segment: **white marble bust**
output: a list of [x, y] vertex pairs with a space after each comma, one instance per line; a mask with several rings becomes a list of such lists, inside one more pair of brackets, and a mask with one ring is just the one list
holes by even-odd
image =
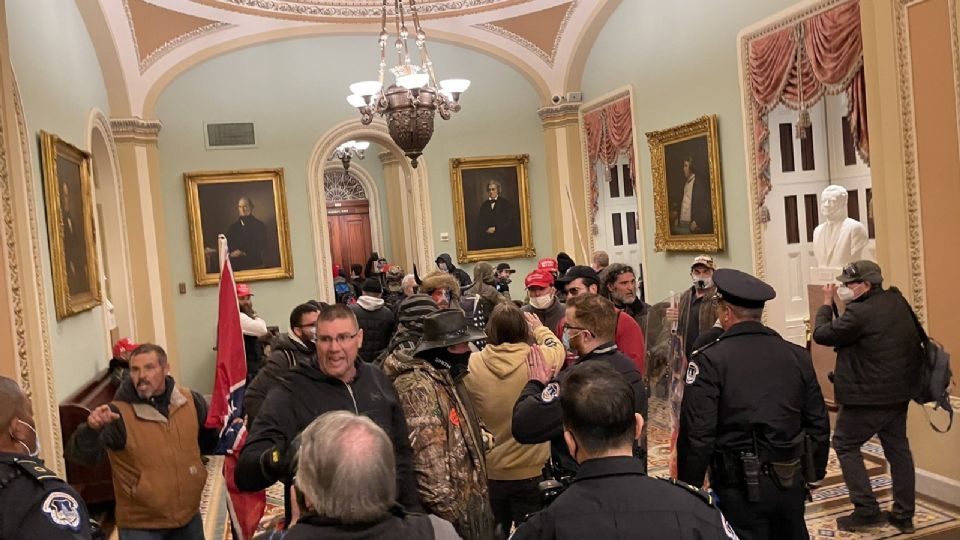
[[815, 228], [813, 235], [814, 253], [820, 268], [840, 268], [849, 263], [862, 259], [869, 240], [866, 226], [856, 220], [849, 218], [847, 210], [848, 197], [846, 189], [840, 186], [830, 185], [821, 194], [821, 211], [824, 221]]

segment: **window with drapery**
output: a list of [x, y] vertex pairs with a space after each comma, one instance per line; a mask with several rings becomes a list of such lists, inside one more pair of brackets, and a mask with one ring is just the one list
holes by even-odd
[[859, 0], [852, 0], [792, 24], [755, 38], [749, 42], [747, 63], [750, 92], [757, 181], [757, 203], [762, 221], [769, 221], [769, 215], [764, 204], [765, 196], [771, 190], [768, 113], [779, 104], [798, 111], [798, 119], [806, 113], [806, 109], [815, 104], [825, 95], [846, 92], [849, 109], [847, 113], [849, 130], [857, 152], [864, 161], [869, 164], [869, 149]]
[[633, 148], [633, 123], [630, 96], [628, 94], [583, 114], [583, 126], [589, 173], [590, 199], [590, 228], [596, 234], [596, 216], [599, 210], [599, 202], [598, 169], [604, 171], [604, 181], [611, 181], [606, 172], [617, 165], [619, 156], [624, 155], [628, 157], [630, 169], [630, 178], [636, 178], [636, 166]]

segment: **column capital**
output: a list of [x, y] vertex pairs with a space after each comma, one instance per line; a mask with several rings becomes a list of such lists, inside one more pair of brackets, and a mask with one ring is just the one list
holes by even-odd
[[162, 126], [160, 120], [147, 120], [137, 117], [131, 117], [129, 118], [112, 118], [110, 121], [112, 132], [117, 143], [124, 143], [128, 142], [141, 143], [156, 143]]
[[567, 102], [556, 105], [551, 105], [540, 107], [537, 111], [544, 129], [557, 128], [563, 127], [571, 125], [576, 125], [579, 121], [579, 109], [582, 104], [578, 102], [574, 103]]
[[390, 165], [394, 165], [399, 163], [399, 159], [395, 153], [391, 151], [387, 150], [379, 153], [378, 156], [381, 162], [385, 166]]

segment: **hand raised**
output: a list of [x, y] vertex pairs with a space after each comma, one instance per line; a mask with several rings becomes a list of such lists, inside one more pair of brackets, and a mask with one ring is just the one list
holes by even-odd
[[823, 305], [832, 305], [835, 292], [836, 292], [836, 285], [832, 283], [822, 286], [823, 296]]
[[529, 329], [532, 334], [539, 327], [543, 326], [543, 324], [537, 315], [532, 313], [524, 312], [523, 314], [526, 321]]
[[527, 356], [528, 374], [528, 380], [536, 380], [546, 385], [554, 376], [554, 371], [546, 362], [542, 352], [538, 346], [535, 345], [531, 347]]
[[676, 322], [679, 318], [679, 309], [675, 307], [667, 307], [665, 313], [666, 319], [671, 322]]
[[88, 425], [94, 430], [99, 431], [102, 427], [119, 419], [120, 419], [120, 415], [112, 411], [107, 403], [99, 406], [91, 412], [87, 420]]

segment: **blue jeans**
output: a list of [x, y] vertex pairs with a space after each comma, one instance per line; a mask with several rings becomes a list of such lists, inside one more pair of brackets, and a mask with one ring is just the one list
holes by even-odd
[[183, 526], [178, 528], [156, 529], [142, 529], [120, 528], [119, 533], [120, 540], [204, 540], [204, 533], [202, 520], [199, 513], [192, 518], [190, 522]]

